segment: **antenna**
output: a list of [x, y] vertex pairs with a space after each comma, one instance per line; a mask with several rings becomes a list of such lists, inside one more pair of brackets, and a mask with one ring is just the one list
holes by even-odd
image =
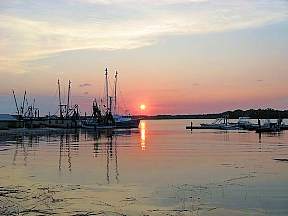
[[14, 90], [12, 90], [15, 103], [18, 115], [20, 115], [18, 106], [15, 94]]

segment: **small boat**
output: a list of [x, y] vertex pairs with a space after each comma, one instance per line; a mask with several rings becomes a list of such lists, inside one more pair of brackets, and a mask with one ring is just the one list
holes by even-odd
[[225, 122], [225, 118], [217, 118], [214, 122], [210, 123], [204, 123], [200, 124], [201, 126], [201, 128], [210, 129], [219, 129], [226, 124]]
[[138, 128], [140, 121], [140, 119], [133, 118], [130, 116], [114, 115], [113, 114], [113, 118], [115, 122], [115, 127], [118, 128]]
[[238, 125], [237, 124], [233, 124], [228, 122], [228, 118], [226, 117], [222, 118], [217, 118], [214, 122], [210, 123], [206, 123], [200, 124], [202, 126], [199, 128], [206, 129], [212, 129], [229, 130], [235, 130], [239, 129]]
[[281, 126], [280, 128], [281, 123], [281, 121], [279, 125], [279, 119], [277, 123], [271, 123], [271, 121], [269, 119], [267, 120], [266, 121], [262, 126], [260, 120], [258, 120], [258, 128], [256, 128], [256, 133], [269, 132], [280, 132], [281, 130]]
[[249, 117], [239, 117], [237, 124], [240, 129], [247, 130], [254, 130], [258, 128], [258, 124], [255, 124], [251, 122], [251, 118]]

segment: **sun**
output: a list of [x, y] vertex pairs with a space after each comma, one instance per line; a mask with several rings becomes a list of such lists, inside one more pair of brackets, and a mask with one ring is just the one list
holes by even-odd
[[146, 109], [146, 105], [144, 104], [142, 104], [139, 106], [141, 111], [144, 111]]

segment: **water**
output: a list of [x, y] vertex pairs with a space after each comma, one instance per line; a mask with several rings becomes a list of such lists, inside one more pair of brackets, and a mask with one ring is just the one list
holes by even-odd
[[[2, 210], [1, 214], [24, 214], [47, 215], [52, 213], [64, 215], [88, 214], [111, 215], [266, 215], [288, 215], [288, 163], [274, 159], [288, 159], [288, 134], [284, 132], [275, 134], [264, 134], [260, 136], [254, 132], [235, 131], [199, 130], [190, 131], [185, 130], [185, 126], [190, 124], [189, 120], [141, 121], [140, 129], [98, 133], [91, 131], [72, 131], [44, 132], [38, 135], [12, 136], [0, 137], [0, 205]], [[194, 120], [194, 126], [205, 120]]]

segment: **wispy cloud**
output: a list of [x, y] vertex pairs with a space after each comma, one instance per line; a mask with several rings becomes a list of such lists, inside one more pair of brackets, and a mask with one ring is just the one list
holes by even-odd
[[80, 84], [79, 87], [83, 88], [84, 87], [88, 87], [93, 85], [89, 83], [82, 83], [84, 84]]
[[151, 4], [155, 5], [176, 4], [184, 3], [199, 2], [206, 2], [209, 0], [163, 0], [159, 1], [151, 0], [137, 0], [139, 1], [131, 0], [73, 0], [79, 2], [93, 4], [110, 4], [108, 5], [115, 4], [124, 4], [122, 3], [128, 4], [126, 3], [133, 4]]
[[[124, 49], [133, 49], [151, 45], [156, 43], [162, 38], [168, 35], [187, 35], [234, 30], [255, 27], [287, 19], [288, 15], [288, 5], [287, 1], [281, 0], [275, 0], [271, 1], [265, 0], [236, 0], [232, 1], [220, 0], [216, 1], [208, 0], [171, 0], [157, 1], [141, 0], [139, 1], [126, 0], [61, 0], [65, 2], [78, 2], [73, 6], [83, 8], [77, 15], [81, 18], [64, 13], [65, 7], [57, 9], [63, 12], [63, 16], [49, 18], [45, 13], [41, 14], [41, 6], [34, 17], [32, 7], [28, 7], [32, 15], [27, 15], [27, 10], [24, 15], [18, 11], [25, 10], [25, 5], [17, 6], [21, 8], [12, 12], [8, 10], [0, 15], [0, 60], [0, 71], [16, 71], [20, 70], [26, 62], [58, 53], [66, 51], [73, 51], [83, 49], [111, 50]], [[108, 4], [110, 13], [104, 14], [100, 12], [99, 4], [104, 6]], [[91, 12], [86, 15], [82, 12], [86, 10]], [[57, 4], [57, 0], [53, 0], [50, 4]], [[125, 13], [125, 18], [118, 18]], [[33, 0], [28, 4], [34, 4]], [[58, 19], [58, 23], [54, 21]]]

